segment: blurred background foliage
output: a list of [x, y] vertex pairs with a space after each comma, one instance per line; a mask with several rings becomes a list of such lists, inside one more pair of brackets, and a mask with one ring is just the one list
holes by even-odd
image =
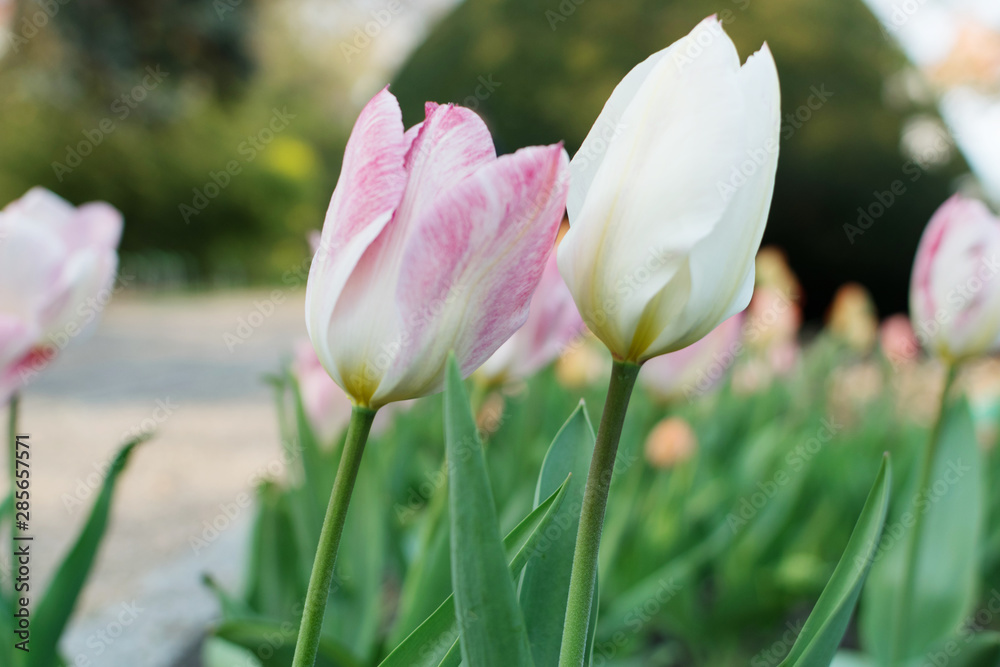
[[[424, 100], [473, 105], [492, 128], [499, 151], [563, 140], [571, 153], [577, 148], [616, 82], [637, 62], [688, 32], [701, 18], [717, 12], [745, 58], [766, 39], [780, 68], [783, 100], [783, 136], [775, 196], [765, 242], [784, 246], [804, 286], [806, 317], [820, 317], [836, 287], [851, 279], [867, 284], [883, 314], [904, 310], [910, 266], [921, 228], [968, 168], [948, 146], [918, 159], [902, 139], [914, 118], [935, 119], [934, 107], [905, 91], [906, 61], [859, 0], [625, 0], [469, 0], [452, 8], [450, 0], [399, 1], [392, 13], [387, 2], [342, 2], [227, 0], [129, 3], [124, 0], [74, 0], [65, 4], [20, 1], [9, 18], [13, 38], [0, 62], [0, 111], [8, 124], [0, 137], [0, 200], [9, 201], [39, 183], [75, 202], [104, 198], [124, 211], [123, 265], [141, 284], [210, 286], [279, 281], [307, 257], [306, 232], [320, 227], [354, 116], [367, 98], [390, 79], [409, 125], [421, 119]], [[898, 180], [905, 190], [863, 234], [851, 236], [844, 230]], [[241, 170], [211, 198], [213, 180], [235, 159]], [[275, 110], [295, 116], [281, 132], [266, 132]], [[360, 30], [381, 12], [390, 19], [366, 40]], [[42, 10], [52, 18], [28, 37], [31, 18]], [[149, 68], [168, 74], [149, 88]], [[64, 171], [53, 163], [70, 166], [74, 150], [81, 154], [77, 167]], [[113, 130], [100, 131], [104, 118]]]

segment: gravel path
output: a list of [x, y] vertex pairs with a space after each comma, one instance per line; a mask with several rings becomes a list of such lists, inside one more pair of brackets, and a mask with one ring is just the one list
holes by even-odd
[[31, 577], [41, 587], [47, 585], [54, 567], [81, 526], [107, 462], [128, 434], [156, 425], [156, 437], [136, 451], [120, 481], [109, 532], [62, 648], [71, 665], [169, 667], [194, 643], [216, 614], [214, 602], [199, 582], [204, 571], [235, 588], [239, 583], [251, 511], [241, 509], [209, 547], [195, 551], [190, 538], [203, 536], [205, 524], [219, 518], [242, 492], [253, 494], [253, 477], [278, 457], [280, 449], [271, 391], [260, 379], [289, 358], [295, 340], [305, 335], [301, 290], [171, 296], [123, 295], [110, 304], [93, 336], [74, 345], [22, 393], [21, 430], [31, 434], [33, 559]]

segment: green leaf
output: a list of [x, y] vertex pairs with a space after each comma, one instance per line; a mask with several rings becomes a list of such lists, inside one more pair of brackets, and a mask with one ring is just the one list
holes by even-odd
[[291, 517], [290, 500], [287, 494], [273, 482], [265, 482], [259, 487], [257, 501], [258, 509], [250, 547], [250, 561], [246, 578], [247, 604], [263, 616], [280, 617], [286, 614], [304, 598], [305, 592], [300, 564], [299, 546], [295, 536], [295, 523]]
[[452, 576], [456, 614], [462, 629], [460, 633], [461, 656], [467, 665], [478, 667], [528, 666], [533, 664], [525, 626], [504, 551], [499, 525], [478, 433], [454, 354], [449, 356], [446, 380], [445, 413], [446, 448], [448, 465]]
[[301, 500], [293, 508], [295, 512], [303, 514], [303, 524], [310, 530], [304, 537], [313, 547], [309, 553], [315, 553], [315, 547], [318, 543], [324, 512], [328, 498], [328, 490], [332, 488], [332, 476], [327, 485], [324, 473], [329, 469], [321, 464], [322, 454], [314, 432], [305, 411], [304, 403], [298, 383], [294, 378], [289, 378], [288, 383], [292, 393], [296, 439], [300, 451], [288, 453], [295, 455], [292, 460], [298, 459], [298, 466], [305, 492], [300, 496]]
[[913, 522], [919, 515], [923, 523], [913, 565], [915, 587], [908, 603], [909, 624], [898, 636], [899, 661], [924, 655], [932, 646], [949, 638], [958, 630], [975, 600], [979, 546], [984, 505], [981, 457], [970, 412], [965, 399], [952, 401], [944, 410], [929, 477], [929, 491], [920, 498], [915, 498], [918, 471], [914, 470], [906, 493], [899, 496], [907, 502], [898, 504], [879, 550], [864, 597], [860, 622], [862, 647], [882, 664], [888, 662], [899, 619], [903, 570], [912, 550]]
[[[243, 619], [225, 622], [216, 629], [215, 636], [237, 645], [256, 651], [258, 656], [262, 656], [262, 647], [267, 647], [267, 664], [282, 665], [291, 664], [298, 629], [297, 624], [286, 621], [281, 622], [268, 619]], [[325, 633], [320, 639], [318, 664], [329, 664], [338, 667], [362, 667], [362, 663], [345, 647]]]
[[389, 646], [399, 645], [424, 619], [428, 618], [451, 591], [450, 568], [450, 537], [447, 511], [447, 486], [443, 484], [441, 488], [433, 495], [426, 513], [419, 540], [419, 546], [413, 565], [408, 569], [400, 596], [398, 617], [393, 627]]
[[262, 667], [262, 663], [257, 658], [251, 650], [217, 637], [208, 637], [202, 648], [201, 656], [204, 667]]
[[829, 667], [843, 637], [879, 544], [888, 508], [891, 485], [891, 467], [889, 455], [885, 453], [880, 469], [843, 555], [788, 655], [779, 667]]
[[[415, 630], [384, 659], [379, 667], [438, 667], [444, 665], [457, 665], [461, 658], [458, 646], [459, 632], [456, 621], [456, 610], [453, 596], [449, 597]], [[537, 553], [537, 548], [546, 530], [561, 507], [565, 498], [568, 480], [560, 488], [524, 518], [505, 538], [503, 544], [512, 576], [518, 574], [533, 555]]]
[[949, 640], [939, 647], [929, 657], [940, 664], [947, 664], [951, 667], [995, 667], [1000, 664], [1000, 633], [993, 631], [982, 632], [972, 635], [967, 632], [960, 632], [957, 638]]
[[31, 667], [47, 667], [56, 663], [58, 643], [94, 563], [98, 549], [106, 531], [116, 481], [135, 447], [147, 437], [143, 437], [133, 440], [120, 449], [109, 468], [101, 490], [97, 497], [86, 524], [69, 552], [59, 565], [45, 593], [39, 602], [32, 623], [31, 651], [28, 655], [27, 664]]
[[[595, 443], [595, 435], [582, 401], [552, 441], [542, 465], [536, 489], [535, 500], [536, 504], [551, 494], [569, 476], [565, 502], [556, 522], [558, 533], [548, 539], [545, 552], [530, 560], [524, 569], [519, 592], [519, 596], [534, 660], [536, 665], [554, 665], [558, 664], [573, 559], [585, 486]], [[596, 623], [597, 604], [593, 606], [591, 644], [593, 640], [593, 627]]]

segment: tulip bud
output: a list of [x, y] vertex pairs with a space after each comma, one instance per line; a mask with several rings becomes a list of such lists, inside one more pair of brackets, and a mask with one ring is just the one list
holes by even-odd
[[6, 402], [13, 393], [41, 370], [66, 346], [89, 328], [109, 301], [118, 260], [116, 249], [122, 232], [122, 214], [106, 203], [94, 202], [75, 207], [46, 189], [36, 187], [0, 211], [0, 403]]
[[427, 103], [425, 121], [404, 133], [398, 101], [385, 88], [366, 105], [353, 129], [308, 280], [306, 298], [306, 327], [323, 367], [358, 407], [378, 408], [390, 402], [419, 397], [442, 389], [448, 352], [453, 349], [464, 376], [468, 376], [526, 321], [531, 299], [555, 240], [565, 202], [568, 160], [561, 146], [531, 147], [497, 158], [487, 126], [472, 111], [456, 106]]
[[728, 318], [746, 308], [754, 287], [754, 258], [763, 233], [771, 199], [777, 161], [780, 120], [778, 76], [766, 44], [741, 67], [736, 49], [716, 17], [709, 17], [685, 37], [636, 66], [615, 89], [571, 164], [572, 181], [568, 201], [570, 229], [558, 251], [560, 269], [586, 323], [617, 359], [637, 363], [686, 347], [703, 337]]
[[481, 367], [475, 374], [488, 384], [498, 384], [526, 378], [556, 359], [575, 341], [579, 339], [584, 327], [574, 302], [559, 272], [555, 252], [548, 260], [540, 282], [532, 298], [527, 321]]
[[956, 195], [944, 203], [934, 215], [923, 233], [916, 255], [910, 285], [910, 307], [915, 333], [925, 347], [947, 361], [952, 362], [989, 353], [1000, 348], [1000, 222], [982, 202]]

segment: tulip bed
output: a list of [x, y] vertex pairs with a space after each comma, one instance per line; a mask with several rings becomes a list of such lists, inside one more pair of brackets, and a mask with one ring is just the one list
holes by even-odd
[[[940, 389], [941, 369], [935, 362], [889, 360], [883, 349], [858, 350], [829, 330], [807, 345], [792, 373], [757, 383], [757, 360], [749, 352], [737, 358], [720, 387], [691, 401], [680, 397], [667, 402], [640, 386], [633, 397], [615, 470], [601, 555], [600, 602], [592, 665], [777, 665], [787, 659], [846, 546], [886, 450], [899, 470], [911, 470], [930, 433], [920, 406]], [[397, 412], [371, 442], [358, 482], [329, 600], [318, 665], [418, 665], [459, 664], [453, 650], [461, 632], [449, 623], [427, 623], [451, 593], [453, 559], [477, 557], [471, 545], [449, 549], [449, 532], [460, 528], [449, 517], [449, 467], [445, 454], [447, 399], [435, 395]], [[226, 616], [203, 650], [207, 666], [289, 664], [315, 550], [317, 518], [324, 510], [345, 435], [318, 441], [292, 375], [275, 379], [286, 444], [295, 449], [296, 473], [262, 486], [245, 588], [226, 592], [211, 582]], [[500, 530], [506, 536], [562, 483], [565, 469], [584, 477], [588, 461], [572, 455], [570, 440], [592, 437], [588, 415], [604, 398], [600, 385], [564, 386], [571, 369], [545, 370], [514, 389], [473, 383], [472, 398]], [[945, 590], [921, 592], [932, 611], [923, 634], [910, 638], [932, 655], [954, 640], [961, 649], [949, 664], [989, 664], [997, 658], [995, 636], [977, 632], [997, 623], [974, 620], [978, 609], [988, 609], [1000, 562], [986, 546], [1000, 541], [1000, 520], [984, 518], [979, 528], [956, 535], [956, 541], [927, 540], [922, 557], [940, 568], [922, 579], [950, 584]], [[554, 618], [543, 597], [573, 554], [565, 538], [565, 511], [530, 548], [518, 581], [518, 601], [535, 647]], [[980, 453], [972, 434], [945, 442], [947, 460], [960, 463], [961, 481], [927, 504], [927, 523], [972, 526], [976, 507], [998, 506], [1000, 494], [981, 484], [968, 484], [977, 473], [997, 473], [996, 455]], [[885, 565], [880, 551], [863, 603], [838, 664], [875, 664], [891, 621], [877, 605], [898, 566]], [[656, 426], [677, 419], [691, 426], [697, 442], [695, 450], [667, 462], [657, 454]], [[890, 535], [880, 544], [887, 560], [896, 550], [904, 505], [889, 515]], [[420, 646], [401, 656], [392, 650], [409, 638]], [[897, 495], [905, 494], [906, 474], [892, 483]], [[550, 659], [558, 659], [558, 643], [549, 642]], [[541, 654], [534, 664], [554, 664]], [[461, 489], [473, 496], [483, 489]]]

